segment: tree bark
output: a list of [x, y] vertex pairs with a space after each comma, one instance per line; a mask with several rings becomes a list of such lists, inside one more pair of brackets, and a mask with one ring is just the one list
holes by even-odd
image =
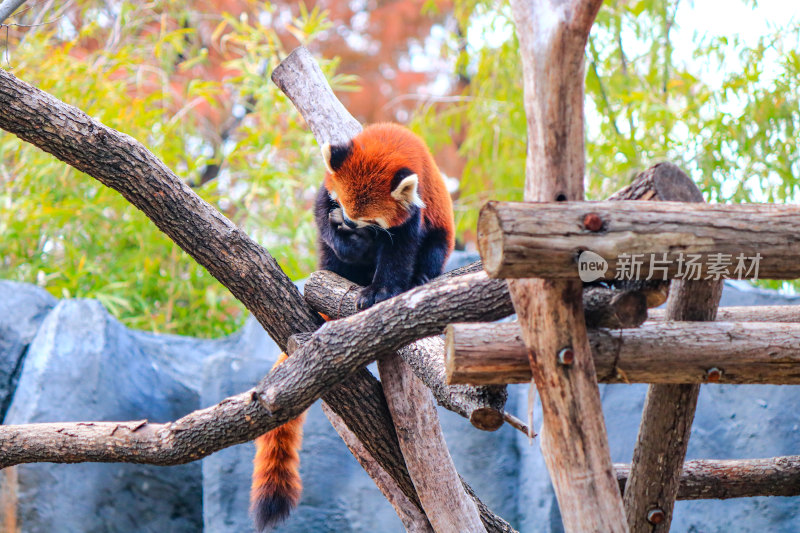
[[27, 0], [3, 0], [0, 4], [0, 25], [19, 8]]
[[[578, 278], [578, 256], [584, 249], [599, 254], [607, 263], [604, 280], [623, 275], [639, 279], [668, 277], [695, 280], [728, 278], [751, 279], [794, 279], [800, 277], [800, 245], [795, 237], [800, 220], [800, 206], [765, 204], [691, 204], [671, 202], [604, 202], [537, 203], [489, 202], [481, 211], [478, 224], [479, 246], [486, 271], [493, 277], [516, 278], [527, 276], [546, 276], [551, 279]], [[587, 228], [586, 220], [596, 223], [597, 231]]]
[[[677, 495], [681, 470], [684, 461], [700, 388], [700, 384], [655, 384], [648, 388], [624, 501], [631, 532], [668, 532], [671, 524], [674, 502]], [[666, 313], [666, 320], [713, 321], [722, 291], [722, 281], [683, 281], [677, 280], [672, 283]], [[648, 518], [653, 510], [658, 511], [659, 520]]]
[[[695, 460], [684, 463], [680, 478], [680, 485], [677, 495], [677, 500], [718, 499], [764, 496], [800, 496], [800, 456], [785, 456], [762, 459], [726, 460]], [[625, 492], [625, 486], [630, 474], [630, 464], [614, 464], [621, 492]]]
[[[675, 499], [678, 492], [681, 471], [685, 457], [700, 388], [700, 384], [655, 384], [649, 386], [633, 456], [630, 476], [624, 496], [625, 511], [631, 532], [667, 533], [670, 528]], [[714, 321], [722, 292], [723, 283], [718, 277], [712, 281], [672, 280], [665, 316], [667, 321]], [[732, 253], [742, 252], [743, 225], [734, 230], [725, 221], [712, 219], [723, 242], [735, 233], [738, 243]], [[696, 207], [703, 200], [698, 190], [688, 201], [695, 205], [669, 204], [673, 206]], [[675, 231], [675, 227], [664, 221], [661, 232]], [[661, 200], [686, 200], [683, 196], [671, 197], [663, 194]], [[694, 240], [688, 239], [683, 244], [691, 250]], [[759, 241], [768, 243], [771, 238], [765, 237]], [[706, 369], [710, 377], [714, 367]]]
[[[443, 342], [438, 336], [419, 340], [400, 349], [398, 353], [424, 383], [430, 388], [440, 405], [465, 417], [476, 427], [483, 430], [492, 431], [498, 429], [503, 423], [503, 410], [507, 396], [505, 387], [488, 387], [450, 386], [446, 384], [444, 368], [444, 351]], [[333, 319], [351, 315], [357, 312], [355, 304], [359, 287], [351, 282], [331, 272], [319, 271], [312, 274], [306, 283], [304, 291], [306, 299], [313, 308]], [[479, 266], [468, 266], [459, 272], [481, 271]], [[438, 279], [454, 279], [457, 275], [442, 276]], [[508, 313], [514, 312], [508, 301]], [[503, 285], [499, 284], [498, 289], [503, 290]]]
[[[306, 121], [320, 146], [326, 143], [345, 143], [362, 130], [360, 124], [351, 116], [334, 95], [310, 53], [302, 46], [291, 53], [272, 74], [272, 79], [292, 101]], [[450, 522], [444, 518], [451, 509], [437, 505], [436, 493], [446, 493], [455, 498], [459, 496], [461, 504], [455, 510], [463, 514], [461, 518], [465, 525], [474, 522], [481, 531], [485, 531], [481, 525], [474, 503], [466, 497], [460, 484], [455, 479], [457, 475], [445, 443], [440, 438], [437, 446], [429, 446], [428, 452], [437, 451], [437, 459], [442, 466], [448, 460], [451, 467], [450, 478], [443, 478], [436, 482], [425, 483], [426, 467], [423, 451], [424, 441], [407, 440], [401, 432], [399, 441], [415, 485], [426, 489], [419, 495], [423, 507], [436, 530], [441, 530], [458, 515], [451, 516]], [[404, 405], [403, 390], [396, 390], [391, 386], [402, 379], [401, 375], [384, 378], [384, 390], [392, 391], [392, 396], [386, 398], [397, 415], [404, 411], [398, 406]], [[404, 420], [410, 428], [431, 435], [440, 430], [434, 410], [434, 419], [417, 419], [413, 425], [408, 417]], [[428, 397], [420, 393], [408, 399], [417, 402], [414, 411], [424, 412], [433, 408]], [[494, 394], [492, 408], [500, 403], [501, 412], [505, 399], [505, 390], [500, 394]], [[502, 424], [501, 414], [496, 422], [495, 429]], [[397, 357], [390, 354], [389, 359]]]
[[[646, 324], [640, 328], [622, 331], [588, 330], [589, 340], [599, 381], [609, 383], [699, 384], [704, 383], [747, 384], [800, 384], [800, 325], [787, 323], [663, 322]], [[518, 322], [491, 324], [450, 324], [446, 330], [446, 365], [448, 382], [486, 385], [529, 382], [531, 377], [527, 354]]]
[[355, 434], [345, 425], [343, 421], [327, 404], [323, 403], [322, 409], [326, 416], [334, 427], [359, 463], [373, 480], [395, 510], [407, 532], [412, 533], [433, 533], [433, 529], [424, 513], [420, 510], [417, 504], [410, 500], [399, 487], [392, 477], [388, 474], [372, 456]]
[[[130, 462], [166, 465], [183, 463], [198, 459], [225, 447], [247, 441], [299, 415], [322, 395], [378, 357], [385, 356], [414, 340], [440, 333], [452, 318], [464, 321], [502, 317], [506, 304], [500, 282], [488, 279], [482, 272], [452, 280], [436, 281], [398, 296], [351, 317], [327, 323], [313, 334], [307, 343], [261, 381], [255, 389], [229, 398], [212, 407], [196, 411], [174, 422], [163, 424], [136, 422], [89, 422], [13, 425], [0, 426], [0, 467], [29, 462]], [[370, 397], [358, 385], [353, 393], [356, 398]], [[480, 309], [469, 309], [474, 298], [481, 301]], [[348, 403], [347, 409], [361, 409], [357, 403]], [[346, 395], [349, 389], [339, 386], [339, 395]], [[358, 436], [364, 431], [350, 427]], [[377, 459], [380, 454], [369, 450]]]
[[[588, 286], [583, 288], [582, 299], [586, 313], [586, 326], [592, 328], [631, 328], [639, 326], [647, 319], [647, 295], [639, 290], [620, 290], [597, 286]], [[311, 274], [305, 285], [304, 292], [305, 298], [311, 308], [332, 318], [348, 316], [357, 313], [356, 304], [359, 286], [329, 271], [318, 271]], [[463, 268], [444, 275], [436, 279], [453, 279], [470, 272], [482, 272], [481, 262], [477, 262]], [[514, 314], [514, 309], [505, 283], [500, 282], [497, 287], [507, 296], [507, 316]]]
[[[532, 372], [542, 401], [544, 422], [541, 437], [542, 452], [551, 475], [566, 532], [619, 532], [627, 530], [620, 496], [615, 481], [595, 373], [585, 328], [581, 284], [577, 281], [527, 280], [509, 281], [509, 288], [530, 358]], [[602, 0], [511, 0], [511, 9], [520, 42], [528, 132], [525, 201], [583, 200], [584, 158], [583, 89], [585, 44]], [[557, 355], [566, 351], [572, 354], [569, 366], [557, 364]]]
[[398, 354], [393, 354], [378, 361], [381, 382], [397, 432], [401, 449], [423, 509], [436, 533], [476, 533], [485, 532], [476, 505], [465, 492], [443, 437], [432, 395], [430, 391]]

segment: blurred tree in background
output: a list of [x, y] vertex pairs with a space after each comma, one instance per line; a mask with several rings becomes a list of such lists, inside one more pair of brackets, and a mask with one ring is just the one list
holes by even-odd
[[[627, 183], [637, 172], [662, 159], [679, 164], [697, 182], [710, 202], [797, 202], [800, 176], [800, 14], [784, 19], [754, 43], [747, 43], [726, 25], [726, 12], [716, 12], [713, 22], [689, 20], [696, 12], [691, 2], [675, 0], [607, 0], [601, 8], [587, 46], [586, 62], [587, 164], [587, 196], [600, 200]], [[526, 121], [523, 107], [522, 73], [509, 5], [485, 0], [459, 0], [453, 13], [462, 29], [448, 40], [442, 56], [458, 58], [453, 62], [461, 79], [469, 80], [460, 93], [426, 103], [414, 123], [433, 146], [445, 145], [455, 138], [465, 165], [460, 181], [457, 215], [462, 238], [472, 240], [479, 206], [488, 199], [522, 200], [526, 143]], [[725, 4], [728, 12], [739, 6], [747, 16], [758, 12], [760, 4], [775, 6], [775, 2], [750, 0]], [[682, 19], [706, 30], [688, 38], [676, 33]], [[799, 13], [793, 7], [782, 13]]]
[[[433, 147], [444, 173], [461, 181], [455, 193], [460, 242], [472, 245], [478, 208], [486, 199], [521, 199], [524, 178], [525, 120], [517, 45], [507, 3], [482, 0], [349, 0], [257, 2], [252, 0], [127, 2], [110, 0], [29, 1], [4, 29], [2, 67], [142, 142], [202, 195], [269, 249], [289, 275], [298, 279], [313, 269], [314, 232], [310, 205], [323, 172], [315, 144], [292, 107], [267, 78], [278, 61], [300, 42], [317, 53], [345, 105], [363, 122], [383, 120], [408, 121]], [[692, 4], [675, 0], [618, 0], [604, 3], [587, 48], [587, 190], [590, 198], [603, 198], [653, 162], [666, 158], [686, 168], [711, 201], [794, 201], [800, 168], [797, 139], [800, 124], [800, 24], [788, 19], [753, 45], [727, 33], [723, 22], [689, 40], [676, 37], [681, 13], [691, 12]], [[10, 135], [0, 131], [0, 278], [37, 283], [58, 297], [96, 297], [130, 327], [211, 337], [236, 330], [246, 313], [232, 296], [116, 193]]]
[[[10, 19], [2, 59], [3, 68], [142, 142], [200, 194], [269, 249], [292, 278], [302, 277], [313, 269], [315, 237], [311, 205], [323, 172], [317, 146], [291, 105], [269, 80], [269, 73], [290, 50], [301, 43], [347, 62], [341, 72], [364, 73], [356, 87], [353, 76], [334, 76], [337, 60], [322, 61], [335, 89], [362, 91], [347, 101], [363, 120], [396, 119], [384, 106], [396, 93], [385, 91], [393, 82], [407, 92], [428, 81], [430, 74], [406, 72], [396, 64], [402, 48], [412, 46], [411, 33], [429, 30], [435, 18], [420, 15], [419, 3], [410, 0], [395, 7], [372, 5], [368, 18], [335, 1], [328, 11], [292, 2], [273, 4], [243, 0], [186, 2], [168, 1], [142, 3], [110, 1], [31, 2]], [[0, 131], [0, 278], [37, 283], [58, 297], [95, 297], [130, 327], [211, 337], [236, 330], [246, 316], [241, 305], [218, 283], [115, 192], [9, 134]], [[382, 96], [370, 99], [362, 96], [367, 90]], [[378, 66], [389, 61], [393, 71]]]

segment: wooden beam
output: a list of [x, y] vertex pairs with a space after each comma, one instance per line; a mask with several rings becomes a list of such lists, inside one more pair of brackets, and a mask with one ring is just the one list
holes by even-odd
[[[780, 323], [676, 322], [647, 323], [640, 328], [618, 331], [600, 329], [587, 332], [599, 381], [609, 383], [661, 383], [684, 384], [714, 383], [735, 384], [800, 384], [800, 324]], [[486, 324], [450, 324], [445, 331], [446, 366], [448, 383], [491, 384], [529, 382], [531, 375], [527, 352], [517, 322]]]
[[465, 491], [448, 450], [441, 429], [438, 416], [431, 392], [396, 353], [377, 361], [384, 393], [396, 427], [401, 449], [423, 509], [436, 533], [481, 533], [486, 531], [482, 523], [476, 505]]
[[[670, 528], [675, 499], [678, 492], [681, 472], [685, 457], [700, 388], [700, 384], [652, 384], [648, 388], [632, 461], [630, 478], [624, 496], [624, 504], [629, 528], [632, 533], [668, 533]], [[707, 281], [677, 279], [671, 283], [665, 316], [666, 321], [714, 321], [724, 282], [717, 278]], [[738, 247], [744, 242], [742, 229], [759, 228], [752, 220], [732, 228], [714, 217], [717, 234], [723, 242], [735, 235]], [[681, 250], [696, 251], [693, 246], [703, 247], [690, 236]], [[669, 233], [677, 229], [661, 221], [661, 232]], [[695, 208], [702, 199], [699, 193], [690, 201]], [[771, 238], [762, 236], [758, 243], [769, 246]], [[686, 200], [682, 197], [675, 198], [665, 195], [661, 200]], [[708, 376], [719, 376], [712, 368], [706, 369]], [[734, 254], [745, 254], [741, 248], [734, 248]], [[680, 208], [686, 204], [669, 204]], [[761, 206], [759, 213], [769, 212]], [[651, 205], [665, 205], [662, 201]], [[756, 246], [756, 257], [761, 248]]]
[[[680, 478], [680, 485], [677, 496], [677, 500], [718, 499], [764, 496], [800, 496], [800, 456], [784, 456], [782, 457], [736, 460], [695, 460], [684, 463]], [[630, 472], [630, 464], [614, 464], [621, 492], [624, 492]]]
[[[584, 249], [599, 254], [608, 264], [604, 279], [611, 279], [622, 272], [644, 280], [651, 274], [659, 280], [666, 274], [671, 280], [683, 272], [685, 279], [753, 278], [766, 279], [794, 279], [800, 277], [800, 242], [797, 238], [797, 228], [800, 224], [800, 206], [764, 204], [707, 205], [670, 202], [611, 201], [597, 202], [551, 202], [540, 203], [488, 202], [481, 211], [478, 226], [478, 245], [485, 268], [491, 277], [514, 278], [537, 276], [553, 279], [578, 278], [578, 257]], [[655, 254], [653, 267], [650, 254]], [[694, 263], [699, 267], [695, 276]], [[760, 256], [757, 262], [750, 259]]]
[[348, 448], [359, 463], [375, 482], [381, 492], [393, 507], [407, 532], [414, 533], [430, 533], [434, 532], [425, 514], [420, 510], [418, 502], [411, 501], [398, 486], [394, 480], [371, 455], [364, 445], [337, 414], [323, 401], [322, 410], [334, 428], [344, 441]]
[[[622, 503], [611, 464], [606, 431], [595, 373], [587, 338], [582, 301], [582, 288], [579, 282], [529, 279], [509, 282], [509, 290], [522, 327], [522, 335], [528, 349], [532, 371], [543, 406], [542, 452], [554, 485], [565, 530], [569, 532], [622, 532], [627, 530]], [[520, 44], [528, 140], [525, 193], [525, 201], [582, 200], [585, 164], [583, 111], [584, 57], [586, 41], [602, 0], [511, 0], [511, 8]], [[568, 367], [557, 362], [557, 354], [568, 352], [574, 354]]]
[[[631, 472], [624, 498], [626, 514], [631, 532], [668, 533], [671, 524], [674, 502], [678, 492], [680, 476], [685, 457], [700, 388], [699, 384], [656, 384], [649, 385], [632, 462]], [[722, 281], [687, 281], [677, 280], [672, 282], [666, 312], [666, 321], [714, 321], [722, 291]]]
[[[774, 305], [770, 306], [742, 306], [720, 307], [717, 313], [716, 320], [722, 322], [768, 322], [791, 323], [800, 322], [800, 305]], [[648, 319], [657, 322], [662, 322], [666, 320], [666, 309], [651, 309], [648, 313]]]

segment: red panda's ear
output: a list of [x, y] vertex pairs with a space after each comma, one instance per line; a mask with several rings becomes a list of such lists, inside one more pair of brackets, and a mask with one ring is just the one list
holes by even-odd
[[418, 193], [418, 182], [419, 182], [417, 174], [410, 174], [402, 179], [398, 185], [394, 189], [391, 193], [392, 197], [404, 205], [414, 205], [420, 208], [424, 208], [425, 205]]
[[334, 173], [339, 170], [344, 162], [350, 154], [352, 150], [352, 142], [349, 142], [344, 145], [331, 145], [329, 142], [322, 145], [321, 150], [326, 168], [329, 172]]

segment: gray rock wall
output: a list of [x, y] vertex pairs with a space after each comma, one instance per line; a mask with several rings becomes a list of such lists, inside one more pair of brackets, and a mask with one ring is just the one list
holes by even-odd
[[[74, 420], [171, 420], [251, 387], [272, 365], [279, 351], [253, 319], [235, 335], [216, 341], [134, 332], [120, 325], [95, 300], [57, 300], [31, 285], [0, 281], [0, 407], [6, 424]], [[0, 515], [16, 507], [16, 520], [22, 532], [190, 532], [238, 533], [252, 531], [247, 509], [253, 447], [250, 443], [225, 449], [197, 463], [173, 467], [116, 464], [24, 465], [0, 473]], [[537, 442], [505, 426], [493, 434], [477, 431], [458, 415], [442, 410], [439, 416], [457, 468], [485, 502], [523, 532], [561, 532], [560, 514]], [[402, 527], [392, 509], [352, 457], [316, 405], [309, 410], [300, 467], [306, 489], [298, 509], [279, 530], [287, 532], [402, 532]], [[800, 450], [800, 404], [794, 387], [708, 385], [702, 390], [689, 449], [689, 458], [740, 458], [795, 454]], [[721, 501], [678, 502], [673, 532], [797, 531], [800, 498], [752, 498]], [[646, 387], [641, 385], [601, 385], [601, 389], [613, 460], [628, 463], [632, 454]], [[722, 304], [796, 304], [795, 298], [728, 285]], [[507, 408], [525, 418], [528, 386], [513, 386]], [[537, 403], [533, 422], [538, 426], [542, 417]]]

